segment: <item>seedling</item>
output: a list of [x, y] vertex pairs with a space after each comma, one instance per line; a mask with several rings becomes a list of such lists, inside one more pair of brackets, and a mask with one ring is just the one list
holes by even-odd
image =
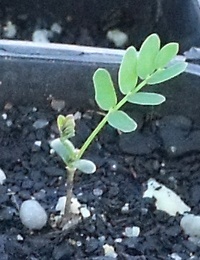
[[183, 61], [171, 62], [178, 52], [179, 48], [178, 43], [170, 43], [160, 48], [160, 40], [158, 34], [152, 34], [145, 39], [138, 53], [133, 45], [127, 49], [121, 63], [118, 74], [118, 80], [119, 90], [124, 96], [120, 101], [118, 99], [110, 73], [106, 69], [100, 68], [96, 70], [93, 76], [93, 80], [95, 92], [95, 99], [99, 107], [107, 113], [86, 140], [80, 149], [76, 149], [73, 144], [69, 139], [75, 135], [75, 122], [72, 114], [65, 116], [59, 115], [57, 119], [57, 123], [60, 134], [60, 137], [51, 142], [51, 146], [62, 159], [66, 165], [67, 173], [67, 187], [65, 212], [60, 225], [62, 227], [73, 217], [70, 211], [72, 195], [73, 195], [73, 185], [74, 175], [77, 170], [90, 175], [96, 171], [96, 167], [93, 162], [82, 158], [86, 150], [106, 123], [120, 131], [126, 133], [136, 130], [138, 124], [128, 114], [121, 109], [126, 102], [135, 104], [149, 106], [162, 104], [166, 99], [162, 94], [147, 92], [139, 92], [146, 85], [154, 85], [168, 80], [180, 74], [186, 69], [187, 63]]

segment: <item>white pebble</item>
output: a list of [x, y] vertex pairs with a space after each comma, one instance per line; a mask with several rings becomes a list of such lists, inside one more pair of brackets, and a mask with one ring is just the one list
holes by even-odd
[[9, 20], [6, 24], [6, 26], [4, 28], [4, 37], [9, 38], [14, 38], [17, 32], [16, 25], [14, 24], [10, 21]]
[[35, 200], [27, 200], [23, 202], [20, 208], [19, 214], [20, 216], [21, 221], [23, 224], [23, 225], [32, 230], [37, 229], [35, 230], [39, 230], [41, 229], [46, 225], [47, 221], [47, 214], [43, 207]]
[[116, 47], [123, 47], [126, 43], [128, 41], [128, 37], [127, 34], [126, 34], [118, 29], [113, 29], [115, 30], [109, 30], [107, 33], [107, 39], [114, 43]]
[[51, 27], [51, 31], [55, 33], [60, 34], [62, 31], [62, 27], [57, 23], [53, 23]]
[[[64, 213], [66, 201], [66, 196], [61, 196], [63, 197], [60, 197], [57, 203], [56, 207], [56, 211], [60, 211], [60, 214], [63, 215]], [[80, 213], [80, 209], [81, 205], [78, 201], [77, 198], [72, 198], [71, 203], [71, 212], [74, 214], [78, 214]]]
[[49, 31], [45, 29], [41, 29], [39, 30], [35, 30], [32, 35], [32, 41], [34, 42], [47, 43], [51, 42], [49, 40], [49, 35], [50, 37]]
[[173, 253], [169, 256], [174, 260], [182, 260], [182, 256], [181, 258], [177, 253]]
[[181, 220], [180, 225], [184, 231], [185, 233], [186, 234], [192, 237], [199, 237], [200, 239], [200, 216], [196, 216], [192, 214], [186, 214], [188, 215], [184, 215]]
[[108, 257], [117, 258], [117, 253], [115, 251], [114, 247], [110, 245], [106, 244], [104, 246], [103, 244], [104, 254], [104, 255]]
[[93, 189], [93, 194], [96, 196], [101, 196], [103, 194], [103, 190], [99, 188], [95, 188], [97, 189]]
[[156, 200], [156, 206], [157, 210], [161, 210], [166, 212], [167, 213], [172, 216], [176, 216], [177, 213], [182, 214], [191, 210], [191, 208], [185, 204], [177, 194], [162, 184], [158, 183], [155, 179], [149, 179], [147, 183], [147, 190], [143, 193], [143, 198], [147, 197], [152, 198], [153, 196]]
[[125, 203], [125, 205], [121, 208], [121, 212], [124, 213], [128, 213], [129, 211], [129, 203]]
[[42, 142], [40, 141], [35, 141], [34, 144], [35, 145], [39, 147], [41, 147]]
[[2, 117], [5, 121], [6, 120], [8, 116], [6, 115], [8, 114], [4, 113], [3, 112]]
[[140, 228], [136, 226], [132, 226], [134, 227], [127, 227], [125, 228], [125, 232], [123, 234], [127, 237], [138, 237], [140, 233]]
[[11, 120], [7, 120], [6, 123], [7, 127], [13, 126], [12, 125], [12, 121]]
[[23, 241], [24, 239], [19, 233], [17, 236], [17, 241]]
[[6, 178], [6, 176], [3, 170], [1, 168], [0, 170], [0, 183], [1, 185], [5, 182]]
[[91, 215], [90, 211], [85, 207], [81, 207], [80, 210], [80, 212], [82, 216], [84, 219], [90, 217]]

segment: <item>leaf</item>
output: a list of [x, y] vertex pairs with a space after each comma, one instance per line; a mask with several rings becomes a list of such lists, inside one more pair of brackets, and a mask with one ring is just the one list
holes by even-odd
[[63, 141], [62, 142], [60, 138], [58, 138], [54, 140], [50, 143], [51, 148], [58, 154], [65, 163], [66, 164], [73, 158], [76, 152], [76, 150], [71, 141], [67, 140]]
[[158, 55], [160, 47], [160, 39], [158, 35], [156, 34], [151, 34], [151, 35], [147, 37], [145, 41], [143, 43], [140, 49], [139, 54], [137, 66], [137, 72], [138, 76], [142, 79], [146, 79], [148, 75], [150, 75], [155, 69], [155, 60], [157, 55]]
[[117, 98], [113, 84], [111, 77], [108, 71], [100, 68], [101, 69], [97, 69], [93, 76], [93, 80], [95, 91], [95, 99], [98, 105], [101, 109], [106, 110], [106, 111], [115, 106], [117, 102]]
[[95, 172], [96, 170], [96, 166], [92, 161], [84, 159], [79, 159], [81, 160], [78, 160], [74, 162], [73, 162], [72, 166], [77, 169], [84, 173], [89, 174], [91, 174]]
[[132, 90], [133, 90], [137, 83], [138, 76], [137, 75], [137, 53], [136, 49], [132, 46], [127, 49], [121, 63], [118, 75], [118, 82], [120, 90], [123, 94], [126, 94]]
[[119, 110], [118, 110], [110, 113], [108, 117], [108, 121], [109, 125], [110, 125], [115, 128], [123, 132], [131, 132], [137, 129], [137, 123], [124, 112]]
[[177, 54], [179, 49], [179, 44], [177, 43], [169, 43], [162, 47], [157, 56], [155, 61], [155, 65], [156, 69], [165, 67]]
[[128, 102], [141, 105], [159, 105], [163, 103], [166, 99], [163, 95], [155, 93], [141, 92], [137, 92], [139, 93], [131, 94], [129, 95], [127, 101], [128, 99]]
[[165, 69], [162, 69], [157, 71], [147, 80], [147, 84], [154, 85], [152, 84], [157, 84], [168, 80], [177, 76], [182, 73], [186, 69], [187, 65], [187, 63], [185, 62], [178, 62]]
[[62, 138], [67, 139], [73, 137], [75, 134], [75, 123], [74, 116], [71, 114], [67, 115], [66, 117], [62, 115], [59, 115], [57, 119], [57, 123], [58, 127], [61, 137], [64, 137]]

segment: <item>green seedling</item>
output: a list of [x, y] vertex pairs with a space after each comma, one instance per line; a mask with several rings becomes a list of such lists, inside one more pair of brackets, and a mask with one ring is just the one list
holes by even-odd
[[126, 133], [136, 130], [138, 124], [128, 114], [121, 109], [126, 102], [145, 106], [160, 105], [165, 101], [165, 97], [161, 94], [148, 92], [139, 92], [146, 85], [154, 85], [166, 81], [179, 75], [186, 69], [187, 63], [183, 61], [172, 61], [178, 53], [179, 47], [178, 43], [170, 43], [160, 48], [160, 37], [156, 34], [152, 34], [145, 39], [138, 53], [133, 45], [127, 49], [121, 63], [118, 74], [118, 81], [119, 89], [123, 96], [122, 100], [118, 100], [116, 91], [110, 74], [106, 69], [100, 68], [96, 70], [93, 76], [93, 80], [95, 92], [95, 100], [99, 107], [106, 112], [104, 117], [89, 136], [80, 149], [75, 148], [73, 144], [69, 139], [75, 135], [75, 123], [73, 115], [66, 115], [68, 116], [59, 115], [57, 119], [57, 123], [60, 134], [60, 137], [51, 142], [51, 146], [62, 159], [66, 165], [67, 173], [67, 186], [65, 212], [61, 224], [62, 228], [72, 217], [70, 210], [73, 191], [73, 185], [74, 175], [77, 170], [90, 175], [96, 171], [96, 167], [93, 162], [82, 158], [86, 150], [106, 123], [120, 131]]

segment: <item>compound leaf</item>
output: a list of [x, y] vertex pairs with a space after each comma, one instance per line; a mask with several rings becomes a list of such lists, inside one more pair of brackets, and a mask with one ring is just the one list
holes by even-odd
[[108, 117], [108, 121], [109, 125], [110, 125], [115, 128], [123, 132], [130, 132], [134, 131], [137, 127], [137, 123], [124, 112], [119, 110], [118, 111], [114, 111], [110, 113]]
[[151, 35], [147, 37], [145, 41], [143, 43], [140, 49], [139, 54], [137, 68], [137, 72], [138, 76], [142, 79], [146, 79], [148, 75], [149, 75], [154, 72], [155, 68], [155, 60], [157, 55], [158, 55], [160, 47], [160, 39], [158, 35], [156, 34], [151, 34]]
[[178, 62], [173, 65], [170, 65], [172, 66], [165, 68], [167, 69], [162, 69], [155, 72], [147, 81], [147, 83], [151, 85], [161, 83], [177, 76], [182, 73], [186, 69], [187, 65], [187, 63], [185, 62]]
[[120, 90], [123, 94], [126, 94], [132, 90], [136, 86], [138, 77], [137, 74], [137, 53], [136, 49], [132, 46], [126, 50], [126, 51], [121, 63], [118, 75], [118, 82]]
[[156, 69], [165, 67], [177, 54], [179, 49], [179, 44], [177, 43], [169, 43], [162, 47], [157, 56], [155, 61], [155, 65]]
[[139, 93], [131, 94], [128, 97], [128, 102], [141, 105], [159, 105], [163, 103], [166, 99], [163, 95], [155, 93], [143, 92], [137, 92]]
[[115, 106], [117, 102], [117, 98], [113, 83], [110, 75], [108, 71], [104, 69], [100, 68], [101, 69], [97, 69], [93, 76], [93, 80], [95, 91], [95, 99], [99, 107], [104, 110], [107, 111], [111, 108]]

